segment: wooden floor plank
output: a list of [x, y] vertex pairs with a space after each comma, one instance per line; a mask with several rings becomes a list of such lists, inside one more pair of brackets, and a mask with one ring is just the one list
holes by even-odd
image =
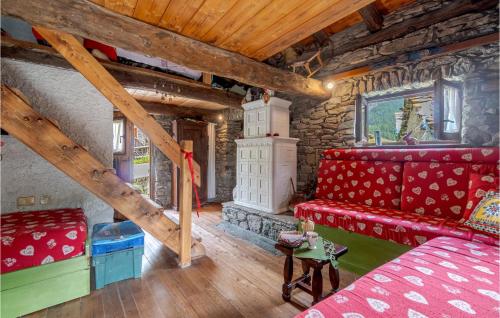
[[[293, 302], [284, 302], [281, 297], [282, 272], [285, 256], [277, 256], [245, 241], [229, 235], [216, 226], [221, 220], [220, 208], [200, 212], [200, 217], [193, 216], [193, 231], [202, 237], [208, 256], [193, 261], [192, 266], [181, 270], [177, 265], [176, 256], [146, 232], [142, 278], [122, 281], [92, 292], [89, 296], [32, 314], [29, 318], [48, 317], [133, 317], [148, 318], [165, 317], [169, 318], [184, 317], [211, 317], [216, 318], [235, 317], [292, 317], [309, 306], [312, 300], [311, 296], [298, 290], [293, 293]], [[341, 270], [341, 287], [345, 287], [357, 278], [352, 274]], [[325, 291], [329, 286], [327, 267], [323, 271]], [[300, 264], [295, 261], [295, 275], [299, 275]]]
[[102, 296], [102, 289], [100, 290], [96, 290], [92, 292], [89, 296], [81, 298], [80, 309], [80, 317], [85, 318], [95, 318], [104, 316], [104, 308]]
[[150, 291], [144, 279], [134, 279], [132, 280], [127, 280], [126, 282], [130, 287], [132, 291], [132, 295], [137, 306], [140, 314], [141, 318], [158, 317], [165, 317], [161, 310], [158, 304], [154, 300], [153, 296]]
[[116, 283], [120, 300], [122, 304], [126, 318], [138, 318], [140, 317], [138, 309], [134, 299], [132, 295], [132, 292], [127, 281], [121, 281]]
[[110, 285], [103, 289], [103, 297], [104, 313], [104, 317], [108, 318], [122, 318], [126, 317], [118, 292], [117, 285], [116, 283]]

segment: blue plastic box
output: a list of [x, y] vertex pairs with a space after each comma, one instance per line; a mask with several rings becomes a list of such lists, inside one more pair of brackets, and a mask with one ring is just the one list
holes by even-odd
[[94, 255], [92, 258], [92, 264], [94, 268], [95, 282], [95, 288], [99, 289], [108, 284], [131, 278], [140, 278], [142, 271], [142, 259], [144, 248], [141, 246], [127, 249], [121, 251], [117, 251], [101, 255]]
[[144, 246], [144, 232], [136, 225], [130, 221], [123, 221], [125, 222], [113, 223], [103, 223], [94, 225], [92, 237], [92, 254], [94, 256], [135, 247]]

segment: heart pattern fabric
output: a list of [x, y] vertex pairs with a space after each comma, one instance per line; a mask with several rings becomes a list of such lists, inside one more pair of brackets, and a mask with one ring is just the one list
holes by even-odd
[[452, 163], [438, 163], [440, 164], [425, 162], [406, 162], [404, 165], [402, 199], [401, 209], [404, 211], [414, 212], [423, 215], [431, 215], [451, 219], [460, 220], [464, 214], [467, 201], [467, 195], [470, 167], [468, 164]]
[[461, 221], [464, 222], [469, 219], [470, 216], [479, 202], [483, 199], [486, 194], [490, 191], [500, 192], [500, 182], [499, 177], [491, 174], [470, 173], [470, 179], [468, 185], [468, 191], [466, 207], [465, 212]]
[[59, 209], [53, 210], [8, 213], [0, 216], [0, 232], [2, 244], [1, 263], [1, 274], [22, 269], [54, 262], [85, 254], [85, 241], [87, 237], [87, 221], [82, 209]]
[[[317, 199], [299, 204], [295, 208], [295, 218], [312, 217], [315, 223], [352, 232], [416, 247], [434, 238], [441, 236], [457, 237], [472, 241], [484, 242], [493, 245], [499, 245], [497, 238], [461, 224], [459, 220], [442, 218], [429, 215], [400, 211], [400, 210], [375, 207], [360, 204], [330, 200]], [[443, 248], [455, 249], [451, 245]], [[473, 253], [481, 253], [481, 251], [473, 251]]]
[[[493, 246], [474, 242], [476, 249], [471, 249], [468, 241], [456, 238], [440, 237], [429, 241], [394, 260], [378, 268], [357, 280], [356, 284], [359, 288], [339, 291], [334, 296], [327, 298], [304, 312], [296, 316], [303, 318], [312, 312], [326, 318], [343, 317], [409, 317], [413, 318], [450, 317], [491, 317], [497, 310], [500, 299], [500, 275], [497, 270], [491, 274], [479, 271], [473, 267], [478, 266], [486, 268], [497, 268], [498, 248]], [[429, 274], [425, 274], [415, 268], [418, 264], [417, 259], [427, 261]], [[454, 266], [450, 266], [449, 258], [443, 258], [440, 252], [449, 253]], [[480, 250], [484, 255], [473, 258], [472, 250]], [[442, 246], [453, 247], [455, 251], [451, 252]], [[374, 279], [374, 277], [385, 277], [391, 279]], [[415, 252], [420, 256], [416, 259]], [[478, 262], [471, 262], [474, 258]], [[342, 302], [335, 301], [342, 298]]]
[[323, 152], [323, 156], [329, 160], [374, 160], [400, 162], [406, 161], [411, 162], [462, 162], [467, 163], [471, 162], [476, 163], [498, 163], [500, 156], [499, 148], [495, 147], [488, 148], [453, 148], [441, 149], [437, 148], [419, 149], [402, 149], [398, 150], [390, 149], [328, 149]]
[[364, 202], [365, 205], [378, 207], [399, 208], [400, 189], [402, 174], [402, 167], [401, 163], [374, 161], [323, 160], [319, 162], [318, 175], [318, 182], [316, 190], [316, 198], [332, 199], [347, 202]]

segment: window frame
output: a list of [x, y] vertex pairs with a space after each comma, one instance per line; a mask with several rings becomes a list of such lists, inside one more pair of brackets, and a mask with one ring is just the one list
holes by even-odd
[[[433, 101], [435, 129], [435, 134], [439, 140], [455, 141], [459, 144], [461, 142], [462, 122], [463, 100], [463, 84], [442, 79], [440, 79], [435, 82], [434, 89], [435, 89]], [[457, 116], [458, 133], [448, 133], [444, 132], [444, 86], [449, 86], [454, 88], [458, 90], [459, 96], [459, 110]]]
[[[355, 141], [359, 142], [364, 138], [368, 139], [368, 113], [367, 108], [370, 103], [377, 102], [399, 98], [411, 97], [429, 93], [433, 94], [434, 134], [438, 140], [432, 141], [419, 142], [422, 144], [441, 144], [446, 143], [461, 144], [463, 100], [463, 87], [462, 83], [454, 82], [440, 79], [434, 82], [434, 85], [425, 88], [408, 90], [396, 93], [389, 94], [371, 97], [366, 97], [360, 94], [356, 95], [355, 106], [355, 114], [354, 129]], [[458, 128], [458, 133], [446, 133], [443, 131], [444, 101], [443, 90], [445, 85], [458, 89], [460, 98], [459, 97]], [[397, 141], [396, 142], [386, 143], [386, 145], [396, 145], [404, 143]]]

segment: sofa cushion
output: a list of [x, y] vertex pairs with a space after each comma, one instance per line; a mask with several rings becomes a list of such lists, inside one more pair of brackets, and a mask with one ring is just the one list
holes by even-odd
[[486, 194], [483, 198], [477, 205], [467, 220], [464, 224], [465, 225], [477, 230], [497, 235], [499, 234], [500, 220], [500, 193], [493, 191]]
[[499, 192], [500, 190], [499, 177], [494, 175], [486, 174], [471, 173], [470, 176], [468, 186], [468, 192], [466, 208], [465, 212], [461, 221], [467, 221], [477, 205], [482, 199], [488, 191], [494, 191]]
[[402, 164], [397, 162], [367, 161], [331, 160], [321, 160], [318, 169], [318, 182], [316, 192], [316, 198], [331, 199], [341, 201], [362, 203], [369, 206], [395, 208], [399, 208], [400, 203], [402, 176]]
[[469, 164], [453, 163], [421, 162], [408, 162], [404, 164], [401, 210], [424, 215], [442, 217], [457, 220], [461, 219], [465, 210], [467, 200], [468, 182], [470, 168]]
[[473, 243], [454, 238], [440, 237], [426, 243], [408, 252], [367, 274], [337, 293], [303, 312], [296, 317], [320, 318], [339, 317], [363, 318], [380, 317], [497, 317], [500, 294], [498, 263], [499, 251], [497, 247]]
[[437, 217], [430, 215], [424, 215], [392, 209], [373, 207], [353, 203], [322, 199], [317, 199], [299, 204], [295, 208], [295, 218], [312, 217], [315, 223], [345, 230], [381, 239], [389, 240], [396, 243], [413, 246], [417, 246], [435, 237], [442, 236], [458, 237], [466, 240], [482, 242], [498, 246], [498, 237], [493, 235], [486, 235], [463, 225], [456, 220]]
[[409, 162], [413, 161], [422, 162], [440, 162], [469, 163], [498, 164], [500, 156], [498, 147], [482, 147], [480, 148], [435, 148], [401, 149], [387, 149], [365, 148], [337, 148], [325, 150], [323, 154], [326, 159], [341, 160], [356, 160], [371, 161], [371, 160]]

